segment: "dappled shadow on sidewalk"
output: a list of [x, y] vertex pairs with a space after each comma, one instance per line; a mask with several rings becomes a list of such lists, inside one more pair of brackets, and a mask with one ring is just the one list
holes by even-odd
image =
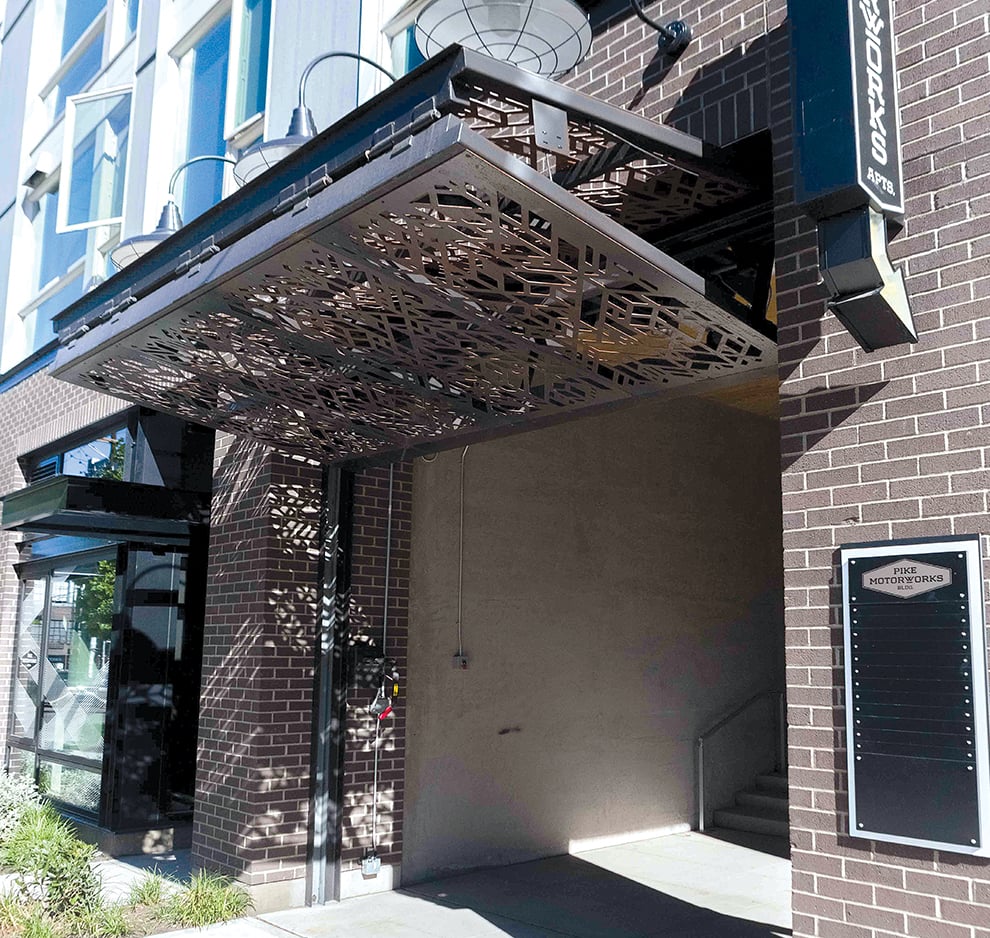
[[683, 900], [572, 856], [564, 856], [461, 875], [403, 888], [404, 893], [452, 908], [467, 908], [491, 922], [511, 938], [533, 938], [558, 935], [580, 938], [773, 938], [792, 935], [790, 929], [718, 912]]

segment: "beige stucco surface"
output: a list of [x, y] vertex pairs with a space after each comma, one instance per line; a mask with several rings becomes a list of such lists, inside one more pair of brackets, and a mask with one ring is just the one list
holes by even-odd
[[[470, 447], [464, 464], [463, 642], [470, 669], [456, 672], [459, 488], [461, 449], [415, 461], [403, 881], [412, 882], [446, 871], [526, 860], [692, 824], [695, 808], [694, 740], [697, 733], [750, 693], [782, 684], [781, 538], [777, 423], [695, 397], [629, 409]], [[723, 787], [756, 771], [769, 751], [743, 726], [717, 741]]]

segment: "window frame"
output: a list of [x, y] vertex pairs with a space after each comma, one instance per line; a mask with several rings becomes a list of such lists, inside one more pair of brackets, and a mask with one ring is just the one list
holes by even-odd
[[[64, 113], [66, 101], [61, 109], [58, 108], [57, 98], [58, 88], [67, 74], [96, 40], [97, 32], [103, 33], [100, 52], [100, 66], [93, 75], [76, 94], [84, 93], [92, 84], [105, 65], [109, 32], [108, 0], [101, 11], [86, 28], [74, 44], [65, 54], [51, 76], [39, 92], [39, 96], [50, 109], [50, 119], [54, 124]], [[64, 21], [59, 24], [64, 27]]]
[[[34, 294], [28, 302], [18, 310], [17, 315], [22, 324], [44, 304], [70, 285], [78, 277], [84, 277], [89, 253], [88, 244], [83, 250], [80, 256], [69, 265], [63, 273], [44, 283], [40, 283], [41, 267], [44, 250], [44, 220], [39, 220], [39, 216], [48, 209], [43, 204], [46, 197], [60, 189], [61, 177], [61, 165], [50, 173], [39, 186], [32, 191], [27, 202], [35, 207], [35, 213], [31, 220], [33, 243], [33, 263], [31, 277], [32, 284], [38, 284], [34, 288]], [[45, 347], [48, 343], [39, 344], [32, 342], [36, 346], [33, 354]], [[58, 237], [57, 224], [59, 205], [55, 205], [56, 229], [54, 233]], [[40, 234], [37, 226], [41, 225]]]
[[59, 198], [56, 217], [56, 233], [65, 233], [122, 224], [124, 208], [127, 204], [128, 168], [130, 161], [131, 136], [130, 131], [133, 116], [134, 98], [134, 84], [129, 84], [91, 91], [81, 92], [66, 99], [63, 115], [63, 131], [62, 162], [59, 173], [59, 191], [68, 193], [71, 187], [74, 156], [73, 134], [75, 129], [77, 104], [128, 94], [129, 98], [127, 126], [128, 132], [125, 156], [125, 166], [120, 215], [83, 222], [72, 225], [68, 224], [69, 198]]
[[395, 55], [395, 42], [410, 28], [414, 29], [419, 14], [427, 5], [430, 0], [412, 0], [404, 5], [381, 27], [381, 34], [384, 38], [389, 55], [393, 72], [398, 78], [412, 70], [404, 67], [401, 73], [397, 65]]
[[[222, 118], [222, 134], [225, 145], [223, 155], [233, 158], [262, 138], [272, 76], [272, 49], [273, 29], [269, 29], [268, 40], [269, 56], [265, 82], [265, 96], [266, 108], [237, 123], [236, 118], [240, 61], [240, 48], [245, 26], [244, 0], [220, 0], [198, 19], [168, 51], [178, 73], [181, 98], [185, 110], [186, 126], [181, 136], [177, 134], [173, 161], [176, 166], [195, 154], [189, 154], [188, 124], [194, 63], [191, 55], [202, 40], [225, 18], [229, 18], [229, 38], [223, 113]], [[231, 167], [226, 165], [223, 172], [222, 199], [231, 192], [233, 177]], [[180, 178], [177, 200], [180, 205], [185, 201], [184, 180]]]
[[[240, 90], [241, 51], [244, 37], [246, 17], [246, 0], [232, 0], [230, 7], [230, 47], [228, 57], [227, 93], [225, 101], [224, 138], [228, 144], [228, 152], [234, 149], [243, 149], [260, 136], [269, 98], [271, 75], [272, 30], [270, 25], [267, 39], [268, 45], [268, 55], [266, 67], [264, 97], [266, 108], [245, 116], [242, 121], [237, 120], [238, 99]], [[274, 17], [274, 0], [272, 0], [272, 21]]]
[[[12, 750], [17, 750], [33, 766], [31, 777], [37, 784], [42, 761], [83, 769], [100, 775], [100, 803], [95, 811], [91, 812], [77, 805], [70, 804], [53, 795], [47, 796], [70, 814], [97, 821], [103, 812], [102, 803], [109, 774], [107, 770], [112, 755], [108, 737], [108, 716], [111, 711], [110, 681], [108, 682], [104, 716], [103, 751], [99, 760], [49, 749], [42, 746], [44, 698], [40, 696], [35, 705], [35, 722], [31, 739], [15, 733], [15, 712], [11, 705], [5, 737], [5, 761], [9, 762]], [[21, 637], [20, 611], [22, 601], [21, 584], [27, 580], [44, 581], [45, 590], [38, 662], [39, 695], [43, 696], [42, 680], [48, 661], [47, 651], [53, 604], [53, 575], [61, 567], [113, 559], [119, 568], [119, 545], [111, 544], [16, 565], [18, 588], [18, 624], [14, 639], [13, 653], [15, 665], [18, 659]], [[12, 685], [11, 694], [16, 692]]]
[[[267, 108], [250, 115], [238, 124], [236, 117], [241, 42], [245, 25], [244, 0], [220, 0], [195, 23], [168, 52], [179, 72], [183, 103], [188, 107], [190, 95], [192, 62], [188, 56], [206, 35], [226, 17], [230, 17], [230, 29], [223, 123], [223, 135], [228, 144], [228, 150], [245, 145], [241, 140], [247, 134], [255, 133], [260, 136]], [[268, 35], [269, 63], [266, 75], [265, 92], [266, 106], [269, 96], [272, 70], [271, 65], [272, 29]], [[187, 141], [183, 139], [180, 152], [185, 150]]]

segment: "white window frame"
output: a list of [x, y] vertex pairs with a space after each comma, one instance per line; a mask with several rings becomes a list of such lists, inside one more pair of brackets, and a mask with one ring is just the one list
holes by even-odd
[[[73, 137], [75, 125], [77, 103], [83, 104], [109, 97], [115, 97], [125, 94], [129, 94], [127, 155], [125, 161], [124, 195], [122, 201], [122, 211], [127, 204], [127, 193], [128, 177], [125, 167], [130, 165], [130, 153], [131, 139], [130, 128], [133, 115], [134, 97], [134, 86], [129, 84], [90, 92], [84, 92], [67, 98], [64, 113], [61, 181], [59, 187], [60, 191], [70, 192], [72, 181], [72, 169], [74, 160]], [[100, 219], [69, 225], [68, 218], [69, 199], [59, 197], [56, 220], [56, 233], [63, 233], [100, 227], [122, 223], [123, 215]]]
[[381, 32], [385, 39], [393, 73], [399, 74], [395, 59], [395, 42], [410, 26], [414, 26], [419, 14], [430, 0], [415, 0], [406, 4], [389, 20], [382, 27]]
[[[39, 306], [57, 293], [81, 271], [84, 271], [88, 255], [87, 249], [81, 257], [72, 263], [63, 274], [52, 279], [46, 283], [39, 285], [33, 297], [19, 312], [20, 319], [25, 319]], [[62, 170], [60, 166], [51, 172], [40, 186], [33, 190], [30, 201], [40, 210], [45, 196], [60, 188]], [[34, 249], [31, 283], [35, 282], [35, 277], [40, 268], [41, 258], [43, 251], [43, 230], [41, 240], [36, 235], [37, 214], [31, 220]]]
[[[169, 51], [169, 55], [178, 67], [183, 101], [188, 111], [191, 82], [191, 63], [188, 56], [202, 39], [226, 16], [230, 16], [230, 30], [223, 125], [223, 134], [228, 154], [244, 149], [259, 138], [263, 130], [265, 110], [249, 116], [241, 124], [236, 124], [237, 93], [240, 47], [244, 26], [244, 5], [242, 0], [221, 0], [199, 19], [195, 24]], [[266, 102], [269, 96], [272, 73], [271, 43], [273, 38], [269, 33], [269, 65], [266, 80]], [[184, 132], [175, 157], [181, 159], [186, 150], [187, 140]], [[275, 11], [273, 6], [273, 24]]]
[[[243, 37], [245, 16], [245, 0], [232, 0], [231, 5], [230, 47], [228, 57], [227, 94], [225, 99], [224, 136], [228, 143], [228, 151], [244, 149], [261, 136], [265, 114], [265, 110], [249, 115], [240, 123], [236, 123], [236, 116], [239, 79], [240, 51]], [[266, 78], [265, 101], [268, 101], [270, 88], [272, 59], [271, 52], [272, 34], [270, 30], [268, 38], [268, 67]], [[272, 23], [274, 23], [275, 0], [273, 0]]]
[[106, 59], [106, 50], [108, 38], [108, 10], [105, 2], [103, 9], [93, 20], [65, 55], [52, 75], [40, 91], [39, 97], [51, 106], [50, 118], [56, 118], [54, 101], [51, 96], [57, 89], [59, 85], [66, 75], [95, 40], [98, 31], [102, 31], [103, 35], [101, 47], [101, 67], [96, 74], [98, 75]]

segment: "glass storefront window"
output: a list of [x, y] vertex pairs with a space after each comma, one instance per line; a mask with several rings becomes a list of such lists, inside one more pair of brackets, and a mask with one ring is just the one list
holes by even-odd
[[33, 780], [35, 776], [35, 758], [34, 753], [18, 747], [11, 747], [8, 756], [9, 761], [8, 766], [8, 772], [10, 776], [22, 776], [27, 777]]
[[42, 647], [47, 578], [24, 580], [21, 585], [21, 597], [17, 631], [15, 676], [12, 699], [12, 717], [11, 732], [14, 737], [33, 740], [36, 730], [41, 681]]
[[104, 729], [107, 711], [111, 637], [115, 605], [117, 563], [113, 556], [93, 559], [91, 555], [84, 559], [66, 558], [48, 572], [22, 580], [16, 651], [16, 676], [12, 698], [10, 765], [33, 775], [37, 753], [39, 789], [76, 810], [95, 815], [99, 811], [104, 753]]
[[129, 435], [126, 428], [117, 428], [68, 450], [63, 454], [61, 471], [63, 475], [81, 476], [91, 478], [123, 479], [127, 446]]
[[101, 771], [42, 759], [39, 766], [38, 785], [39, 791], [55, 800], [87, 814], [97, 814], [99, 810], [101, 791]]
[[50, 608], [46, 647], [41, 729], [38, 746], [50, 752], [69, 754], [96, 761], [102, 760], [116, 566], [113, 560], [102, 560], [56, 571], [52, 574]]

